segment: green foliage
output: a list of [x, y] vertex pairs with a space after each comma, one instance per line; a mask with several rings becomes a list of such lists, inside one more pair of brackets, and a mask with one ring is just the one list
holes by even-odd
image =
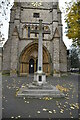
[[73, 40], [73, 44], [76, 46], [79, 46], [80, 48], [80, 2], [75, 3], [77, 2], [71, 2], [69, 3], [65, 3], [67, 4], [66, 8], [66, 12], [65, 21], [67, 24], [67, 32], [66, 36], [68, 36], [68, 38]]
[[71, 48], [71, 50], [69, 58], [71, 62], [71, 66], [69, 67], [74, 68], [80, 68], [80, 63], [79, 59], [80, 55], [79, 57], [79, 52], [77, 48], [72, 45]]

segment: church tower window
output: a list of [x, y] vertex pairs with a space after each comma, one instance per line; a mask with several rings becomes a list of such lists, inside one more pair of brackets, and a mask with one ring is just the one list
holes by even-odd
[[44, 37], [44, 27], [42, 28], [43, 30], [43, 39]]
[[30, 26], [28, 26], [28, 37], [30, 37]]
[[[37, 26], [35, 26], [35, 31], [37, 31]], [[35, 37], [37, 37], [37, 33], [35, 33]]]
[[39, 13], [33, 13], [33, 17], [38, 18], [39, 18]]

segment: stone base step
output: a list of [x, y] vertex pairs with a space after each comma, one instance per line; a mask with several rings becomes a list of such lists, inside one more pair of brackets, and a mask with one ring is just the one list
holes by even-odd
[[62, 94], [58, 91], [46, 90], [29, 90], [31, 91], [27, 90], [26, 91], [22, 91], [22, 94], [35, 94], [33, 93], [38, 94], [54, 94], [52, 93], [56, 94], [58, 93]]
[[[30, 83], [29, 87], [21, 88], [20, 89], [17, 94], [18, 97], [22, 97], [33, 98], [37, 98], [46, 97], [59, 98], [65, 97], [65, 95], [61, 92], [54, 86], [47, 84], [45, 85], [47, 86], [44, 85], [40, 87], [40, 88], [39, 90], [38, 86], [32, 85]], [[48, 89], [47, 90], [47, 88], [48, 88]]]
[[42, 98], [46, 97], [57, 98], [64, 98], [65, 97], [64, 94], [49, 94], [45, 93], [47, 94], [18, 94], [18, 97], [22, 97], [33, 98]]

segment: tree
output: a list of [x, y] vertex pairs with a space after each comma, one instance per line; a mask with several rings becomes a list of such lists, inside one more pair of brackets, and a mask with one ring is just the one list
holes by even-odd
[[78, 53], [79, 52], [78, 49], [75, 49], [77, 48], [72, 45], [71, 47], [69, 59], [71, 62], [71, 63], [70, 67], [73, 68], [79, 68], [80, 70], [80, 61], [79, 57], [80, 57]]
[[71, 2], [67, 3], [66, 1], [66, 10], [65, 21], [67, 24], [67, 31], [66, 35], [68, 38], [73, 40], [73, 45], [78, 46], [80, 49], [80, 1], [76, 2]]
[[5, 41], [4, 36], [5, 38], [4, 33], [5, 32], [2, 32], [3, 27], [4, 29], [4, 22], [7, 22], [8, 24], [9, 20], [9, 16], [8, 16], [10, 9], [11, 8], [13, 4], [11, 3], [13, 3], [12, 0], [0, 0], [0, 46], [4, 46], [3, 45]]

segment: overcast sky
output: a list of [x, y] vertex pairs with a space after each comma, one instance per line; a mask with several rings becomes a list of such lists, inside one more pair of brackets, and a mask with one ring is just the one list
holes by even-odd
[[[4, 24], [2, 30], [1, 28], [1, 32], [5, 35], [4, 36], [7, 41], [8, 35], [8, 24], [10, 11], [8, 10], [7, 12], [8, 20], [5, 20], [3, 15], [2, 18], [0, 15], [0, 18], [3, 22]], [[65, 29], [66, 25], [64, 19], [64, 13], [62, 13], [62, 17], [63, 29], [63, 40], [67, 47], [67, 49], [69, 49], [72, 42], [71, 43], [71, 39], [70, 41], [66, 36]], [[61, 10], [62, 7], [65, 7], [65, 1], [68, 1], [66, 0], [59, 0], [59, 5]], [[67, 0], [70, 1], [72, 0]], [[14, 0], [12, 0], [12, 1], [13, 1]]]

